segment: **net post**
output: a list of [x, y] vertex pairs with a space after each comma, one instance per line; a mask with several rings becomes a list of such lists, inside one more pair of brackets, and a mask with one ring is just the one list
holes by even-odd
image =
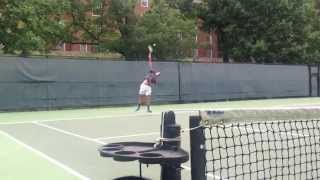
[[[167, 139], [175, 138], [179, 138], [180, 136], [180, 132], [181, 128], [180, 126], [176, 124], [175, 117], [175, 113], [172, 111], [168, 111], [163, 114], [163, 120], [161, 126], [161, 134], [162, 138], [169, 138]], [[170, 163], [161, 164], [161, 180], [181, 180], [181, 164], [176, 162], [177, 163], [173, 163], [169, 164]], [[169, 149], [180, 149], [181, 147], [181, 142], [179, 141], [171, 141], [167, 142], [163, 142], [163, 147]]]
[[206, 161], [205, 142], [205, 138], [204, 133], [202, 128], [196, 128], [200, 126], [201, 117], [199, 116], [190, 116], [189, 119], [189, 125], [190, 129], [194, 129], [190, 131], [190, 145], [191, 165], [191, 174], [192, 180], [206, 180]]

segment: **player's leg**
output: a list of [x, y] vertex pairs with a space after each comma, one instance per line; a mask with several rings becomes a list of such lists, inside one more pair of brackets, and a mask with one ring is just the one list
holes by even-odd
[[146, 102], [147, 108], [147, 112], [152, 112], [150, 108], [151, 100], [151, 95], [147, 95], [149, 96], [146, 96]]
[[139, 94], [138, 98], [138, 102], [137, 107], [135, 111], [139, 111], [141, 106], [143, 103], [143, 96]]
[[152, 112], [150, 108], [151, 100], [151, 95], [152, 91], [151, 86], [149, 86], [147, 87], [146, 96], [145, 95], [146, 98], [147, 112]]
[[144, 103], [144, 96], [146, 92], [146, 89], [144, 84], [141, 84], [139, 89], [138, 96], [138, 104], [136, 110], [137, 111], [139, 111], [142, 104], [143, 105]]

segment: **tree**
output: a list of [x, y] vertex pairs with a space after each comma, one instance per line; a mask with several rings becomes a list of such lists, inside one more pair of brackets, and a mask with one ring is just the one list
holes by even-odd
[[195, 17], [196, 16], [194, 6], [194, 0], [166, 0], [166, 4], [167, 2], [171, 8], [179, 9], [181, 12], [187, 16]]
[[309, 9], [307, 15], [307, 24], [304, 28], [304, 30], [306, 34], [306, 41], [304, 55], [305, 60], [306, 58], [306, 63], [313, 64], [319, 64], [320, 60], [320, 17], [319, 19], [320, 13], [320, 1], [314, 1], [316, 2], [310, 1], [310, 3], [305, 7]]
[[4, 53], [14, 53], [18, 50], [24, 56], [28, 55], [32, 51], [47, 51], [58, 44], [59, 41], [64, 38], [64, 23], [61, 21], [65, 10], [68, 5], [64, 0], [2, 0], [0, 3], [0, 44], [2, 44]]
[[111, 3], [115, 6], [112, 10], [113, 16], [118, 24], [119, 32], [121, 33], [121, 37], [117, 40], [112, 42], [109, 48], [124, 55], [126, 57], [130, 57], [137, 58], [146, 57], [147, 53], [147, 45], [155, 45], [155, 56], [162, 59], [176, 58], [191, 57], [195, 42], [195, 22], [193, 18], [187, 18], [178, 8], [173, 8], [164, 0], [154, 0], [151, 9], [141, 17], [137, 16], [134, 11], [136, 3], [135, 1], [129, 1], [132, 2], [127, 4], [128, 0], [115, 0]]
[[203, 21], [203, 29], [207, 31], [213, 30], [218, 34], [219, 40], [219, 44], [222, 50], [224, 59], [227, 60], [231, 58], [239, 62], [255, 61], [258, 62], [296, 63], [303, 63], [303, 59], [306, 58], [306, 47], [308, 47], [310, 34], [315, 30], [314, 25], [311, 26], [310, 18], [315, 20], [315, 13], [311, 12], [314, 7], [314, 0], [265, 0], [261, 1], [251, 0], [205, 0], [201, 6], [198, 15]]
[[110, 0], [88, 0], [84, 1], [74, 0], [70, 0], [70, 7], [66, 13], [69, 18], [65, 21], [68, 25], [69, 34], [72, 36], [72, 40], [80, 41], [84, 41], [98, 44], [112, 40], [120, 36], [115, 27], [114, 21], [110, 17], [109, 11], [110, 5]]
[[106, 42], [102, 42], [100, 46], [100, 49], [113, 51], [121, 54], [127, 58], [132, 57], [139, 57], [137, 50], [136, 52], [137, 47], [134, 41], [135, 36], [134, 35], [134, 28], [137, 23], [138, 18], [139, 18], [135, 13], [135, 8], [137, 4], [137, 0], [112, 0], [111, 3], [109, 15], [115, 23], [115, 24], [114, 28], [119, 32], [119, 36], [115, 39], [112, 41]]

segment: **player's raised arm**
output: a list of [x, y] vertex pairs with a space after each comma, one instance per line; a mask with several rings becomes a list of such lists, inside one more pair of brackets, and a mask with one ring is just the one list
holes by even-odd
[[149, 45], [148, 48], [149, 53], [148, 54], [148, 62], [150, 70], [154, 69], [153, 68], [152, 59], [152, 55], [153, 49], [151, 45]]

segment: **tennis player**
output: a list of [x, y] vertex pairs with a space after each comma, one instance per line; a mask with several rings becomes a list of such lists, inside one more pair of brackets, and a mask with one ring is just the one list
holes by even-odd
[[154, 70], [150, 70], [148, 74], [144, 79], [140, 86], [138, 96], [138, 103], [136, 111], [139, 111], [142, 104], [147, 106], [147, 112], [152, 112], [150, 108], [151, 100], [152, 89], [152, 85], [155, 85], [157, 82], [157, 77], [160, 76], [160, 72], [158, 72]]

